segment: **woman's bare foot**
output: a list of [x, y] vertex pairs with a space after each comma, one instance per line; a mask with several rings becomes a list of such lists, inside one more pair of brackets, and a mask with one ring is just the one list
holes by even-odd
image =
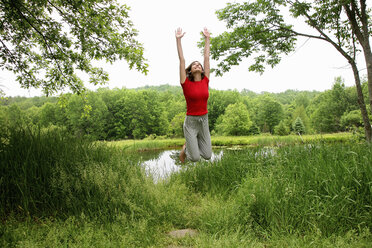
[[182, 150], [180, 154], [179, 158], [182, 163], [184, 163], [186, 158], [185, 147], [186, 149], [186, 144], [184, 144], [182, 148]]

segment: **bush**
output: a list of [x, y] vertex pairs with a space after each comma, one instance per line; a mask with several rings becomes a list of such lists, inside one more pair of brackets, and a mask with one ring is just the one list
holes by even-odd
[[290, 132], [289, 128], [286, 126], [284, 121], [282, 120], [274, 129], [274, 133], [275, 135], [284, 136], [289, 134]]
[[260, 134], [260, 130], [258, 126], [254, 123], [253, 123], [249, 129], [249, 132], [248, 130], [249, 135], [256, 135]]

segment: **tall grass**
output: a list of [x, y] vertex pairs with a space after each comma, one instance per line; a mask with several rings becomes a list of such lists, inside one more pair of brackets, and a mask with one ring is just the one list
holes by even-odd
[[338, 142], [349, 142], [354, 139], [353, 134], [349, 133], [335, 133], [331, 134], [325, 134], [303, 135], [295, 135], [293, 134], [285, 136], [280, 136], [267, 134], [263, 134], [254, 136], [212, 136], [212, 145], [217, 146], [231, 146], [240, 145], [263, 146], [291, 145], [298, 144], [321, 142], [333, 143]]
[[342, 235], [351, 230], [372, 229], [372, 147], [368, 145], [346, 144], [340, 144], [326, 145], [319, 143], [314, 145], [282, 147], [264, 151], [258, 147], [236, 151], [226, 151], [221, 161], [213, 163], [201, 163], [187, 168], [173, 177], [181, 180], [193, 191], [212, 198], [208, 202], [214, 202], [215, 197], [223, 199], [225, 203], [221, 205], [217, 204], [213, 209], [220, 209], [219, 213], [228, 213], [220, 217], [217, 213], [200, 217], [204, 223], [212, 222], [214, 227], [227, 228], [227, 222], [234, 229], [253, 230], [260, 235], [286, 234], [297, 233], [319, 232], [326, 236], [334, 234]]
[[[181, 223], [183, 217], [180, 208], [183, 204], [177, 205], [164, 201], [164, 199], [174, 202], [185, 201], [185, 197], [180, 197], [178, 201], [164, 196], [168, 192], [173, 192], [171, 186], [165, 190], [159, 186], [154, 192], [152, 179], [146, 176], [142, 167], [127, 154], [123, 154], [121, 150], [99, 143], [91, 143], [82, 139], [75, 138], [60, 130], [51, 130], [43, 132], [37, 129], [30, 129], [18, 128], [10, 130], [7, 136], [3, 138], [0, 149], [0, 202], [1, 206], [0, 217], [4, 219], [11, 215], [27, 217], [50, 217], [67, 218], [71, 216], [83, 216], [104, 221], [111, 221], [120, 216], [126, 216], [133, 219], [146, 219], [157, 223], [167, 221], [171, 223]], [[177, 185], [177, 189], [182, 192], [182, 188]], [[187, 196], [186, 192], [181, 194]]]
[[[158, 247], [307, 247], [348, 247], [354, 244], [365, 248], [372, 242], [371, 229], [372, 155], [371, 146], [347, 142], [328, 145], [324, 142], [297, 145], [268, 147], [255, 146], [239, 150], [225, 150], [221, 161], [186, 164], [179, 173], [174, 174], [167, 180], [155, 184], [129, 151], [132, 147], [121, 144], [117, 146], [100, 142], [91, 142], [73, 137], [58, 129], [41, 131], [37, 129], [12, 128], [0, 137], [0, 247], [7, 247]], [[171, 238], [165, 233], [176, 228], [193, 228], [199, 231], [198, 237], [176, 240]], [[183, 140], [157, 142], [161, 147], [171, 145], [183, 145]], [[149, 149], [154, 143], [147, 141], [136, 148]], [[268, 144], [269, 138], [261, 144]]]

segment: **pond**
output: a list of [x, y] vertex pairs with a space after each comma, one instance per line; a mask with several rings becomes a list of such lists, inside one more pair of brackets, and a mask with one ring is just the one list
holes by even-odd
[[[163, 150], [161, 151], [150, 151], [140, 152], [139, 154], [141, 158], [141, 165], [145, 167], [146, 172], [152, 175], [155, 180], [163, 179], [170, 175], [171, 173], [179, 171], [183, 167], [179, 160], [179, 156], [180, 150]], [[215, 149], [212, 153], [211, 162], [222, 159], [223, 154], [223, 149]]]
[[[177, 172], [186, 167], [180, 163], [179, 156], [180, 150], [172, 150], [156, 150], [142, 151], [138, 153], [136, 157], [140, 163], [145, 169], [147, 174], [152, 176], [156, 182], [157, 180], [166, 178], [172, 173]], [[213, 150], [211, 159], [208, 161], [213, 162], [220, 160], [223, 156], [228, 150], [244, 150], [244, 147], [231, 147], [229, 148], [214, 148]], [[255, 158], [262, 157], [275, 156], [277, 148], [273, 147], [262, 147], [254, 153]], [[186, 162], [186, 166], [191, 162]]]

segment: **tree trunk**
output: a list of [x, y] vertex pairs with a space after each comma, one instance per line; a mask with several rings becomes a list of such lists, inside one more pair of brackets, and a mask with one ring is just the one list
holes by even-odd
[[367, 69], [368, 91], [369, 93], [369, 102], [371, 114], [372, 114], [372, 55], [370, 47], [368, 42], [365, 43], [368, 43], [364, 46], [363, 47]]
[[[357, 4], [353, 1], [346, 3], [342, 4], [343, 7], [348, 17], [351, 27], [359, 42], [363, 49], [365, 59], [367, 68], [368, 80], [369, 104], [372, 112], [372, 56], [371, 49], [369, 41], [369, 28], [368, 21], [369, 19], [367, 14], [366, 1], [360, 1], [360, 12], [358, 9]], [[361, 109], [365, 129], [366, 139], [371, 144], [372, 136], [371, 127], [368, 116], [360, 84], [360, 79], [356, 64], [354, 60], [348, 60], [352, 67], [354, 74], [355, 82], [357, 87], [358, 97], [358, 102]], [[358, 23], [357, 18], [359, 18], [361, 25], [361, 27]]]
[[370, 122], [368, 117], [368, 113], [366, 107], [363, 94], [358, 70], [355, 61], [349, 61], [350, 65], [351, 64], [354, 75], [354, 76], [356, 87], [358, 98], [358, 102], [361, 112], [365, 131], [365, 135], [367, 142], [371, 143], [372, 139], [372, 130]]
[[[362, 46], [367, 69], [368, 90], [369, 101], [370, 111], [372, 115], [372, 54], [370, 45], [369, 41], [369, 37], [368, 32], [361, 37], [360, 43]], [[369, 134], [369, 140], [367, 136], [366, 138], [370, 143], [372, 139], [371, 135], [372, 135], [370, 131]], [[371, 127], [369, 123], [369, 130], [371, 130]], [[368, 133], [366, 128], [366, 130], [366, 137]], [[355, 74], [354, 72], [354, 76], [355, 78]], [[368, 114], [367, 117], [368, 119]]]

